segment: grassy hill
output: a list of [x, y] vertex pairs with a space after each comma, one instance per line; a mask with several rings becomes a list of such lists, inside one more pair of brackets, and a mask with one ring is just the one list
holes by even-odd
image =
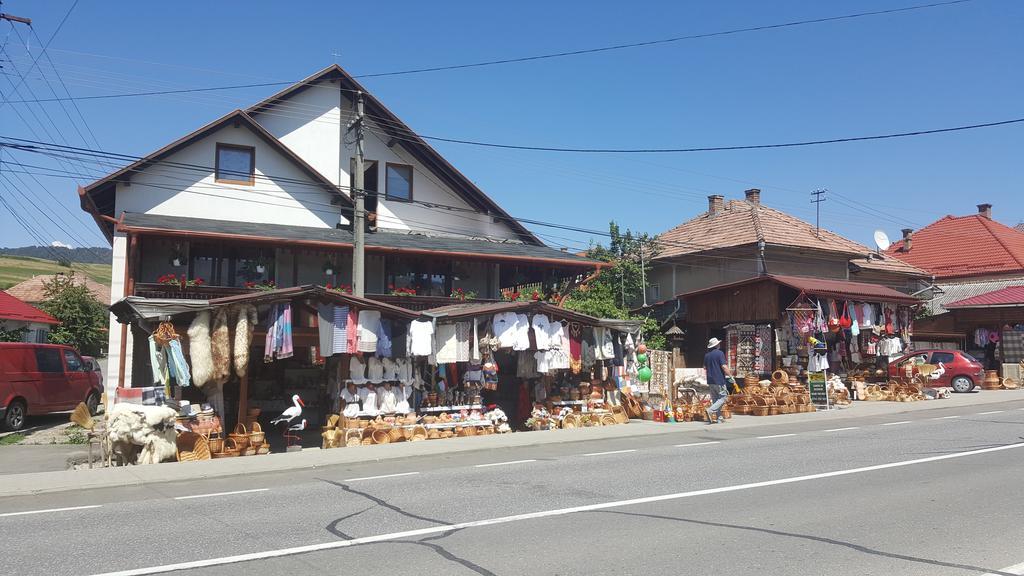
[[33, 276], [41, 274], [52, 275], [62, 271], [66, 273], [72, 270], [77, 274], [84, 274], [98, 282], [109, 285], [111, 280], [111, 266], [107, 264], [88, 264], [74, 263], [71, 268], [59, 264], [55, 261], [21, 256], [0, 256], [0, 289], [5, 289]]

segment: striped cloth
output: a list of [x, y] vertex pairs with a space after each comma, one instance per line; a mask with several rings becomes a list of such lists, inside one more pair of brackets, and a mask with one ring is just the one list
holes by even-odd
[[1002, 363], [1015, 363], [1024, 360], [1024, 332], [1013, 330], [1004, 330], [1002, 333], [1002, 340], [1001, 344], [1003, 357], [1002, 358]]

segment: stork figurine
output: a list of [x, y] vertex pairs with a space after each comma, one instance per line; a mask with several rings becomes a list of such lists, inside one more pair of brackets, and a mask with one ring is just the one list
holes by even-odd
[[292, 396], [293, 405], [282, 412], [278, 417], [271, 421], [272, 426], [281, 423], [288, 424], [300, 416], [301, 416], [304, 403], [298, 394]]
[[283, 434], [286, 441], [286, 450], [291, 447], [300, 443], [301, 438], [298, 433], [305, 430], [307, 426], [307, 419], [302, 419], [301, 421], [288, 427], [287, 431]]

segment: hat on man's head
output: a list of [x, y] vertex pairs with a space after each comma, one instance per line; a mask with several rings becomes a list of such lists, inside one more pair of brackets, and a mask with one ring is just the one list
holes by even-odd
[[708, 341], [708, 345], [707, 348], [709, 349], [717, 347], [721, 342], [719, 339], [713, 337]]

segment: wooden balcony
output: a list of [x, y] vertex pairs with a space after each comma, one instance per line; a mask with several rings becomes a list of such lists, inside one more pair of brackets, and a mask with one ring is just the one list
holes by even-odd
[[[137, 283], [135, 287], [135, 295], [148, 298], [161, 299], [184, 299], [209, 300], [217, 298], [258, 292], [258, 289], [207, 285], [181, 287], [157, 283]], [[419, 311], [462, 302], [461, 300], [440, 296], [405, 296], [386, 294], [368, 294], [367, 298], [400, 307], [415, 311]], [[470, 302], [496, 302], [500, 300], [484, 299], [474, 299]]]

